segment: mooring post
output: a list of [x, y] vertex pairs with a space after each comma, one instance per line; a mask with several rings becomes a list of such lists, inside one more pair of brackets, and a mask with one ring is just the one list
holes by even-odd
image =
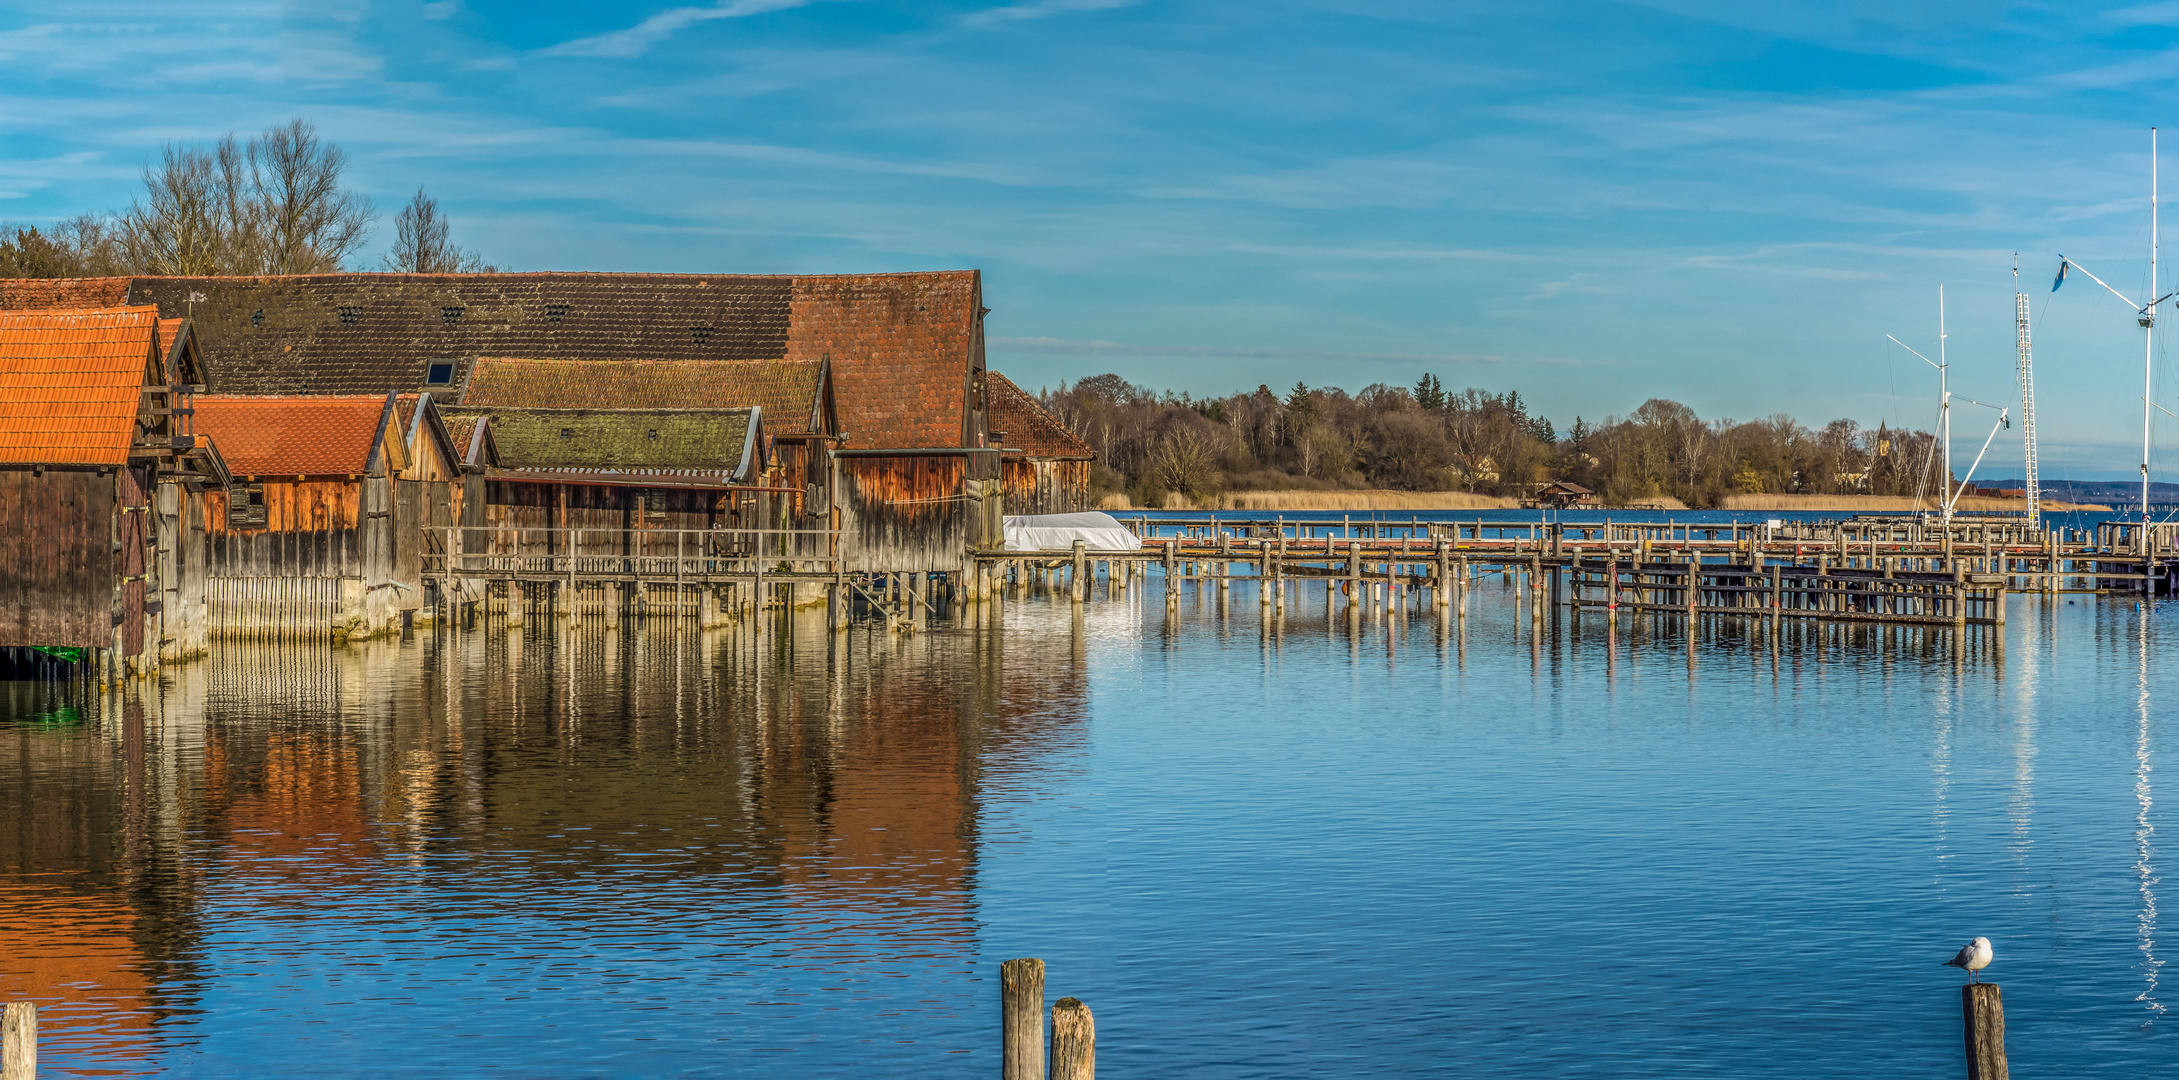
[[30, 1002], [11, 1002], [0, 1008], [0, 1080], [35, 1080], [37, 1068], [37, 1021], [35, 1004]]
[[1002, 1018], [1002, 1080], [1046, 1080], [1044, 1025], [1044, 964], [1041, 959], [1025, 958], [1004, 961], [1001, 966]]
[[1072, 543], [1072, 562], [1071, 599], [1078, 604], [1088, 599], [1086, 572], [1087, 562], [1085, 540], [1075, 539]]
[[1449, 588], [1451, 567], [1447, 541], [1441, 538], [1435, 541], [1436, 571], [1434, 582], [1433, 597], [1435, 605], [1440, 608], [1448, 606], [1451, 600]]
[[1050, 1080], [1094, 1080], [1095, 1038], [1093, 1018], [1088, 1007], [1077, 998], [1067, 996], [1055, 1003], [1052, 1012], [1052, 1026]]
[[2008, 1069], [2004, 1047], [2004, 1022], [1999, 987], [1992, 983], [1972, 983], [1961, 986], [1965, 1045], [1969, 1080], [2008, 1080]]

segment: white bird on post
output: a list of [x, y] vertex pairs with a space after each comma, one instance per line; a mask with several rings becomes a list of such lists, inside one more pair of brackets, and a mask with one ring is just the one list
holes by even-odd
[[1992, 962], [1994, 956], [1990, 939], [1978, 936], [1961, 949], [1955, 957], [1945, 962], [1945, 966], [1959, 967], [1971, 974], [1971, 981], [1979, 982], [1979, 971], [1985, 968]]

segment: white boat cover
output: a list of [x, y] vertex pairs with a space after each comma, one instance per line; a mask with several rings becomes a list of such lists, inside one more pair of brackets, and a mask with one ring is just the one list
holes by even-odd
[[1040, 551], [1070, 550], [1075, 541], [1080, 540], [1089, 551], [1132, 551], [1141, 549], [1141, 541], [1109, 514], [1098, 512], [1027, 516], [1009, 516], [1004, 519], [1005, 550]]

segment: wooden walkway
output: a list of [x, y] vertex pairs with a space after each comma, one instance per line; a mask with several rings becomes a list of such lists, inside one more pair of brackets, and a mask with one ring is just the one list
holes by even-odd
[[[2003, 624], [2006, 591], [2170, 592], [2179, 566], [2179, 526], [2104, 525], [2092, 530], [2031, 530], [2024, 521], [1956, 519], [1948, 530], [1930, 522], [1877, 518], [1791, 525], [1639, 523], [1288, 521], [1282, 518], [1128, 519], [1144, 545], [1137, 551], [980, 552], [980, 572], [1014, 583], [1024, 575], [1065, 573], [1078, 582], [1095, 577], [1094, 561], [1123, 588], [1157, 566], [1168, 581], [1329, 580], [1348, 590], [1426, 589], [1436, 605], [1451, 604], [1480, 573], [1506, 573], [1525, 580], [1539, 613], [1545, 606], [1939, 624]], [[1264, 589], [1264, 603], [1283, 603], [1284, 589]]]

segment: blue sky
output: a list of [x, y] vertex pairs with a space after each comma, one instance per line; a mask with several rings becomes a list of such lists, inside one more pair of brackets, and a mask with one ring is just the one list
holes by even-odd
[[[2107, 9], [2031, 3], [1341, 3], [1048, 0], [936, 3], [746, 0], [699, 6], [356, 0], [224, 5], [91, 3], [0, 6], [0, 218], [34, 222], [128, 203], [142, 162], [163, 143], [251, 131], [302, 114], [355, 155], [354, 182], [390, 210], [422, 183], [453, 214], [457, 240], [514, 269], [837, 272], [973, 267], [985, 270], [993, 365], [1031, 388], [1108, 370], [1165, 389], [1215, 394], [1257, 385], [1411, 383], [1426, 370], [1452, 385], [1517, 391], [1562, 426], [1670, 396], [1711, 417], [1929, 423], [1935, 374], [1883, 338], [1934, 346], [1938, 284], [1947, 285], [1955, 391], [1993, 402], [2012, 400], [2012, 254], [2035, 301], [2046, 474], [2128, 477], [2138, 456], [2141, 337], [2126, 308], [2082, 279], [2047, 294], [2061, 251], [2129, 293], [2146, 286], [2148, 127], [2178, 121], [2179, 2]], [[1958, 453], [1970, 457], [1984, 421], [1962, 413]], [[1999, 475], [2017, 474], [2017, 440], [1998, 443]], [[2158, 403], [2179, 411], [2179, 381], [2159, 377]]]

